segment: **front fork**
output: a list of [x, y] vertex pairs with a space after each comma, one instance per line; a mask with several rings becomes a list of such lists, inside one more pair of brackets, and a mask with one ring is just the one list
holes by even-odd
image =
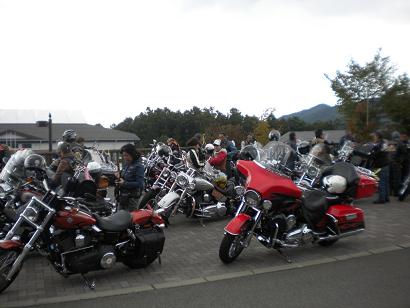
[[[21, 265], [26, 256], [32, 248], [38, 238], [44, 230], [44, 229], [55, 213], [55, 210], [37, 198], [33, 196], [31, 200], [28, 204], [10, 231], [6, 234], [5, 240], [11, 240], [17, 231], [24, 222], [26, 222], [35, 228], [36, 230], [33, 235], [30, 239], [26, 244], [16, 260], [14, 261], [13, 265], [6, 278], [6, 280], [10, 281]], [[26, 216], [30, 210], [37, 210], [32, 207], [35, 203], [41, 206], [48, 212], [41, 225], [37, 225], [36, 223], [32, 221]]]

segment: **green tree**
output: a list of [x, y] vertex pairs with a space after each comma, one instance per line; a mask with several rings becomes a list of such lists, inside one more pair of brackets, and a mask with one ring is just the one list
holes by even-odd
[[[347, 67], [347, 71], [343, 73], [339, 71], [336, 72], [336, 77], [332, 79], [327, 75], [324, 76], [331, 82], [331, 87], [338, 99], [339, 111], [343, 114], [350, 129], [359, 134], [368, 132], [371, 126], [377, 125], [377, 123], [370, 123], [378, 118], [373, 116], [380, 113], [379, 105], [370, 102], [376, 102], [392, 88], [397, 80], [394, 74], [396, 70], [394, 66], [390, 63], [390, 57], [382, 57], [380, 49], [371, 61], [362, 66], [351, 59]], [[363, 110], [362, 105], [364, 104], [366, 108]]]

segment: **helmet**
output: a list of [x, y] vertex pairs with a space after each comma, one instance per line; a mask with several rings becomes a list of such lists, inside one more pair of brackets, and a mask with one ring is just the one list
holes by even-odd
[[310, 143], [307, 141], [302, 141], [297, 147], [297, 152], [302, 155], [307, 155], [310, 151]]
[[239, 155], [239, 159], [242, 160], [254, 160], [258, 158], [258, 153], [257, 149], [253, 146], [251, 145], [247, 145], [240, 151]]
[[271, 130], [268, 135], [269, 141], [279, 141], [279, 140], [281, 136], [280, 132], [277, 130]]
[[158, 155], [163, 156], [169, 156], [169, 155], [171, 152], [171, 148], [168, 146], [164, 144], [157, 146], [157, 151]]
[[66, 142], [74, 142], [76, 140], [77, 136], [76, 132], [74, 130], [70, 129], [71, 130], [65, 130], [62, 136], [62, 140]]
[[330, 175], [323, 178], [323, 184], [325, 188], [329, 193], [334, 194], [339, 194], [344, 193], [347, 187], [347, 180], [343, 177], [339, 175]]
[[214, 150], [214, 145], [209, 143], [210, 144], [206, 144], [205, 146], [205, 150], [207, 154], [212, 154]]
[[40, 170], [45, 171], [46, 169], [46, 160], [41, 155], [35, 154], [30, 154], [24, 161], [24, 166], [26, 170]]
[[87, 164], [87, 168], [90, 174], [98, 173], [101, 172], [101, 166], [98, 162], [92, 161]]

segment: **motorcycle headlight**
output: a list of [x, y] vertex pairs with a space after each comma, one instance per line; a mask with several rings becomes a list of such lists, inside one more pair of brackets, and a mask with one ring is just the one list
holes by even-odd
[[260, 203], [261, 199], [260, 195], [255, 191], [251, 190], [248, 190], [245, 194], [245, 200], [247, 204], [251, 206], [258, 207], [259, 203]]
[[164, 179], [168, 178], [171, 174], [169, 170], [167, 169], [166, 169], [162, 171], [162, 175], [161, 175]]
[[188, 186], [189, 182], [188, 176], [184, 174], [179, 174], [176, 179], [177, 183], [181, 188], [186, 188], [184, 187]]
[[243, 196], [245, 193], [245, 188], [243, 186], [239, 185], [237, 187], [236, 185], [234, 189], [237, 196]]

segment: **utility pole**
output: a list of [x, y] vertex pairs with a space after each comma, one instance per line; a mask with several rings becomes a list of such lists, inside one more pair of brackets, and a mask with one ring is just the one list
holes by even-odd
[[53, 152], [52, 151], [52, 122], [51, 113], [49, 113], [48, 126], [49, 138], [48, 142], [49, 140], [49, 153]]

